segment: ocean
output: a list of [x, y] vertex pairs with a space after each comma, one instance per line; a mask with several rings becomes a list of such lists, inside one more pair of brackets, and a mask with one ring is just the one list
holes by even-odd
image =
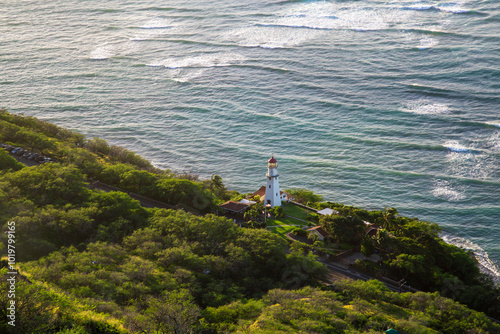
[[306, 188], [323, 195], [323, 199], [371, 209], [395, 206], [401, 214], [439, 223], [446, 241], [473, 250], [485, 271], [500, 280], [500, 7], [497, 0], [436, 1], [432, 0], [281, 1], [277, 0], [166, 1], [150, 0], [121, 1], [69, 0], [4, 0], [0, 6], [0, 106], [16, 113], [31, 115], [135, 151], [161, 168], [196, 174], [203, 178], [219, 173], [228, 187], [247, 194], [265, 184], [266, 162], [273, 155], [278, 159], [281, 188]]

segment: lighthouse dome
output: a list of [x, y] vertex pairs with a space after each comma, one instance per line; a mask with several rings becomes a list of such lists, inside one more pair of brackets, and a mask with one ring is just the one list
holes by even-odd
[[277, 160], [272, 155], [271, 159], [268, 160], [268, 168], [277, 168], [278, 164], [277, 165]]

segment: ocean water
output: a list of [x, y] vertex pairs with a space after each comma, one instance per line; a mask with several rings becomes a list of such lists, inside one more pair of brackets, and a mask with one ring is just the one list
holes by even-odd
[[401, 214], [437, 222], [444, 230], [443, 237], [449, 242], [474, 250], [485, 271], [500, 278], [500, 8], [497, 0], [421, 0], [293, 1], [273, 0], [169, 1], [147, 0], [109, 1], [81, 0], [4, 0], [0, 6], [0, 106], [14, 112], [32, 115], [136, 151], [157, 166], [207, 177], [214, 173], [221, 175], [229, 188], [251, 193], [265, 183], [266, 162], [272, 154], [278, 159], [282, 188], [305, 187], [329, 200], [376, 210], [393, 205]]

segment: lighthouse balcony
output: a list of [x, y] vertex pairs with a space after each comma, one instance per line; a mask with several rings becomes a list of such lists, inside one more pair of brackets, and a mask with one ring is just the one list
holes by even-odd
[[266, 173], [266, 175], [268, 178], [273, 177], [277, 177], [280, 175], [278, 173], [274, 174], [270, 175], [272, 174]]

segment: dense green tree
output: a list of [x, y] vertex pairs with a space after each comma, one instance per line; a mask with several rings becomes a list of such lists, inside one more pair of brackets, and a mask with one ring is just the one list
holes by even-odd
[[396, 208], [391, 207], [390, 209], [386, 206], [379, 217], [376, 219], [376, 223], [382, 227], [390, 231], [395, 231], [399, 230], [400, 226], [399, 214]]
[[24, 165], [20, 163], [14, 158], [6, 151], [0, 148], [0, 171], [5, 170], [5, 171], [9, 171], [10, 170], [15, 171], [19, 170], [24, 167]]
[[333, 236], [333, 238], [340, 242], [357, 243], [361, 240], [364, 234], [365, 224], [358, 218], [354, 216], [331, 215], [327, 216], [322, 216], [320, 219], [320, 225], [329, 233]]
[[89, 198], [90, 192], [86, 187], [84, 177], [80, 171], [74, 166], [63, 166], [55, 164], [45, 164], [28, 168], [24, 168], [15, 172], [9, 173], [4, 175], [4, 179], [8, 182], [10, 187], [15, 187], [19, 190], [21, 195], [39, 205], [51, 204], [58, 205], [69, 203], [80, 203], [84, 202]]
[[42, 134], [27, 130], [22, 129], [16, 133], [15, 141], [24, 144], [24, 146], [32, 151], [38, 151], [44, 154], [47, 150], [51, 150], [55, 149], [54, 141], [50, 139], [46, 136]]
[[147, 226], [149, 214], [147, 210], [140, 205], [139, 201], [133, 199], [128, 195], [122, 192], [100, 192], [93, 192], [89, 199], [89, 208], [94, 211], [91, 217], [94, 221], [93, 225], [95, 230], [97, 230], [97, 239], [101, 240], [119, 242], [124, 237], [133, 233], [134, 230]]
[[[0, 271], [3, 277], [0, 283], [0, 316], [2, 320], [0, 323], [0, 331], [3, 333], [22, 334], [27, 333], [48, 333], [53, 332], [56, 328], [56, 315], [52, 312], [54, 300], [46, 291], [31, 284], [27, 283], [26, 279], [22, 279], [19, 275], [15, 276], [7, 274], [7, 269]], [[10, 290], [12, 278], [14, 289]], [[13, 317], [8, 317], [8, 315], [13, 315]], [[16, 296], [10, 298], [8, 296]]]
[[301, 188], [297, 188], [293, 189], [287, 189], [286, 192], [293, 197], [296, 202], [306, 205], [311, 205], [315, 203], [321, 202], [323, 199], [321, 195], [314, 194], [312, 191]]
[[361, 244], [361, 253], [363, 253], [367, 258], [374, 254], [375, 252], [375, 245], [373, 239], [372, 239], [369, 237], [365, 236], [362, 241]]
[[157, 298], [151, 298], [149, 302], [149, 306], [146, 312], [146, 316], [151, 320], [150, 322], [153, 326], [152, 330], [158, 333], [189, 334], [194, 333], [200, 312], [200, 310], [198, 306], [194, 304], [193, 300], [188, 291], [182, 290], [175, 293], [167, 293]]
[[183, 179], [165, 179], [159, 181], [157, 185], [157, 198], [170, 204], [175, 205], [179, 205], [187, 209], [191, 209], [200, 212], [210, 212], [214, 204], [212, 194], [206, 190], [205, 190], [198, 184], [192, 181]]
[[139, 194], [148, 195], [155, 191], [155, 184], [157, 180], [157, 176], [154, 174], [146, 171], [136, 170], [130, 170], [120, 175], [120, 187]]

